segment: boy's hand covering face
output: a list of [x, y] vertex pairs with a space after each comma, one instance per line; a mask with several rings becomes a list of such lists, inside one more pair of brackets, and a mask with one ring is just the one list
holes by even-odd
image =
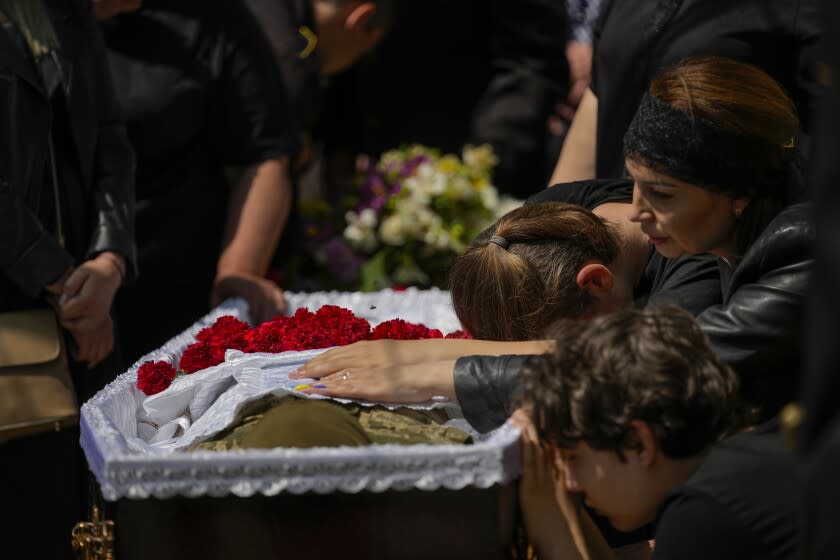
[[522, 451], [522, 474], [519, 485], [520, 506], [529, 542], [537, 551], [540, 558], [580, 558], [573, 534], [572, 526], [577, 526], [577, 514], [580, 502], [567, 492], [563, 480], [559, 455], [555, 446], [539, 440], [535, 427], [525, 411], [520, 409], [514, 412], [510, 422], [522, 431], [521, 439]]

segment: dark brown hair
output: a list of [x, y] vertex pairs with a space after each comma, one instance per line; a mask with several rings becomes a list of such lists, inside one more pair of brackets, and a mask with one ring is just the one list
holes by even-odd
[[705, 335], [690, 315], [675, 306], [640, 310], [627, 310], [596, 318], [587, 324], [568, 321], [558, 324], [554, 334], [560, 343], [554, 353], [534, 358], [523, 368], [519, 405], [530, 411], [541, 438], [566, 449], [582, 441], [596, 449], [616, 451], [623, 459], [623, 451], [634, 447], [632, 421], [643, 420], [650, 426], [662, 451], [671, 458], [684, 458], [697, 454], [726, 435], [742, 427], [745, 418], [738, 397], [738, 381], [733, 371], [710, 350]]
[[[561, 317], [580, 317], [588, 311], [592, 299], [576, 285], [576, 275], [586, 261], [596, 261], [608, 265], [618, 256], [619, 246], [617, 235], [602, 219], [583, 207], [557, 202], [543, 202], [517, 208], [504, 216], [495, 224], [477, 236], [468, 249], [457, 258], [450, 271], [450, 289], [456, 313], [464, 328], [476, 338], [488, 340], [529, 340], [543, 337], [546, 328]], [[507, 248], [490, 241], [493, 236], [501, 236]]]
[[[751, 143], [747, 166], [765, 171], [764, 175], [774, 179], [764, 184], [756, 185], [749, 204], [739, 220], [736, 233], [739, 250], [744, 252], [769, 222], [789, 201], [792, 191], [799, 189], [802, 183], [800, 155], [796, 144], [800, 123], [793, 102], [780, 84], [762, 70], [752, 65], [721, 57], [695, 57], [686, 59], [658, 74], [651, 83], [649, 93], [675, 108], [688, 113], [692, 120], [703, 120], [722, 130], [737, 133]], [[725, 192], [733, 192], [733, 185], [717, 184], [715, 188]], [[740, 155], [733, 153], [728, 156], [737, 159]]]

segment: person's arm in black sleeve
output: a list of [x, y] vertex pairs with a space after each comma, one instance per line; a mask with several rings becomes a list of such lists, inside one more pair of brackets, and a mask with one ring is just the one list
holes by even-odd
[[[45, 231], [38, 219], [26, 206], [7, 178], [0, 174], [0, 271], [8, 277], [23, 292], [32, 297], [36, 297], [49, 285], [58, 281], [73, 264], [73, 259], [58, 243], [55, 236]], [[0, 102], [3, 101], [2, 89], [7, 85], [0, 79]]]
[[490, 33], [493, 74], [473, 113], [470, 135], [470, 142], [492, 144], [501, 162], [494, 172], [494, 182], [502, 191], [523, 197], [544, 187], [546, 181], [545, 170], [545, 147], [548, 119], [555, 105], [563, 96], [568, 86], [569, 72], [565, 54], [566, 43], [565, 28], [565, 4], [554, 0], [494, 0], [489, 7], [493, 15]]
[[210, 129], [220, 157], [227, 165], [248, 166], [231, 193], [223, 248], [219, 259], [211, 302], [215, 304], [230, 296], [241, 296], [247, 300], [251, 319], [257, 322], [264, 321], [283, 311], [285, 304], [282, 292], [274, 283], [264, 278], [292, 208], [293, 193], [289, 169], [291, 156], [297, 149], [296, 132], [289, 114], [289, 108], [279, 71], [271, 56], [268, 44], [247, 9], [237, 1], [213, 7], [217, 21], [209, 23], [216, 26], [220, 38], [217, 47], [222, 66], [217, 67], [217, 114], [213, 115], [214, 126]]
[[211, 139], [222, 161], [228, 166], [248, 166], [274, 158], [288, 157], [298, 150], [297, 131], [290, 112], [289, 100], [281, 74], [274, 60], [269, 44], [249, 11], [239, 2], [226, 2], [208, 9], [208, 17], [215, 20], [206, 22], [208, 28], [213, 28], [214, 40], [212, 57], [220, 60], [210, 62], [216, 83], [215, 113], [209, 117]]
[[86, 13], [86, 34], [90, 39], [92, 46], [98, 116], [97, 144], [94, 165], [94, 200], [96, 211], [96, 225], [87, 254], [88, 260], [103, 252], [112, 252], [123, 257], [125, 264], [126, 280], [134, 278], [137, 273], [134, 232], [135, 176], [136, 164], [133, 150], [128, 139], [121, 112], [112, 83], [103, 37], [94, 17], [90, 2], [83, 2]]
[[763, 245], [751, 249], [741, 266], [748, 264], [747, 259], [756, 263], [764, 272], [754, 280], [739, 286], [724, 304], [715, 306], [701, 313], [697, 319], [716, 354], [734, 368], [740, 379], [742, 392], [748, 401], [772, 409], [794, 398], [798, 370], [802, 353], [802, 325], [805, 308], [805, 299], [813, 266], [810, 247], [815, 235], [804, 205], [784, 211], [791, 219], [767, 227], [774, 230], [765, 234], [755, 243]]
[[749, 558], [769, 558], [768, 552], [755, 535], [745, 528], [734, 515], [717, 502], [707, 496], [696, 494], [678, 496], [670, 501], [656, 528], [654, 550], [651, 560], [741, 560]]
[[501, 426], [513, 412], [512, 405], [516, 384], [521, 368], [530, 356], [520, 355], [509, 355], [507, 356], [469, 356], [460, 358], [456, 362], [454, 372], [455, 392], [465, 418], [479, 432], [488, 432]]

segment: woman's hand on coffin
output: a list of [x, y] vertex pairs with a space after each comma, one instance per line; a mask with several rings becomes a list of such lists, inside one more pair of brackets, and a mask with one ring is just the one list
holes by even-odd
[[553, 342], [543, 341], [527, 341], [505, 342], [464, 339], [425, 339], [423, 340], [385, 340], [363, 341], [348, 345], [334, 348], [317, 356], [289, 375], [291, 379], [320, 378], [344, 371], [350, 368], [364, 369], [368, 368], [375, 369], [404, 365], [456, 360], [461, 357], [472, 355], [535, 354], [553, 350]]
[[456, 398], [454, 384], [454, 361], [449, 361], [436, 362], [379, 368], [361, 368], [355, 367], [321, 378], [318, 383], [304, 390], [307, 393], [369, 401], [401, 403], [423, 403], [442, 397], [453, 400]]
[[525, 527], [529, 542], [534, 546], [540, 558], [553, 559], [576, 559], [581, 557], [567, 516], [577, 509], [573, 499], [565, 489], [561, 464], [556, 447], [540, 440], [528, 415], [522, 410], [516, 410], [510, 421], [521, 429], [522, 473], [519, 485], [519, 499]]
[[272, 319], [285, 312], [287, 306], [283, 292], [276, 283], [266, 278], [251, 274], [239, 273], [230, 273], [216, 278], [211, 296], [211, 305], [215, 307], [228, 297], [242, 297], [248, 303], [250, 318], [255, 325]]
[[352, 369], [358, 370], [391, 368], [397, 366], [439, 361], [447, 359], [449, 357], [438, 357], [440, 346], [453, 341], [438, 339], [432, 340], [384, 340], [362, 341], [332, 349], [317, 356], [289, 375], [291, 379], [312, 378], [317, 379]]

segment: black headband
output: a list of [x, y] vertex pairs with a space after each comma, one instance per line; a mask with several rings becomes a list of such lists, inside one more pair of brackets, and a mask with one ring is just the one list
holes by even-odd
[[[780, 188], [784, 189], [788, 181], [787, 164], [793, 156], [793, 146], [777, 146], [765, 140], [729, 129], [725, 129], [706, 119], [694, 117], [646, 92], [624, 139], [624, 153], [626, 157], [671, 177], [700, 186], [743, 196], [766, 194]], [[754, 162], [764, 162], [760, 169]]]

